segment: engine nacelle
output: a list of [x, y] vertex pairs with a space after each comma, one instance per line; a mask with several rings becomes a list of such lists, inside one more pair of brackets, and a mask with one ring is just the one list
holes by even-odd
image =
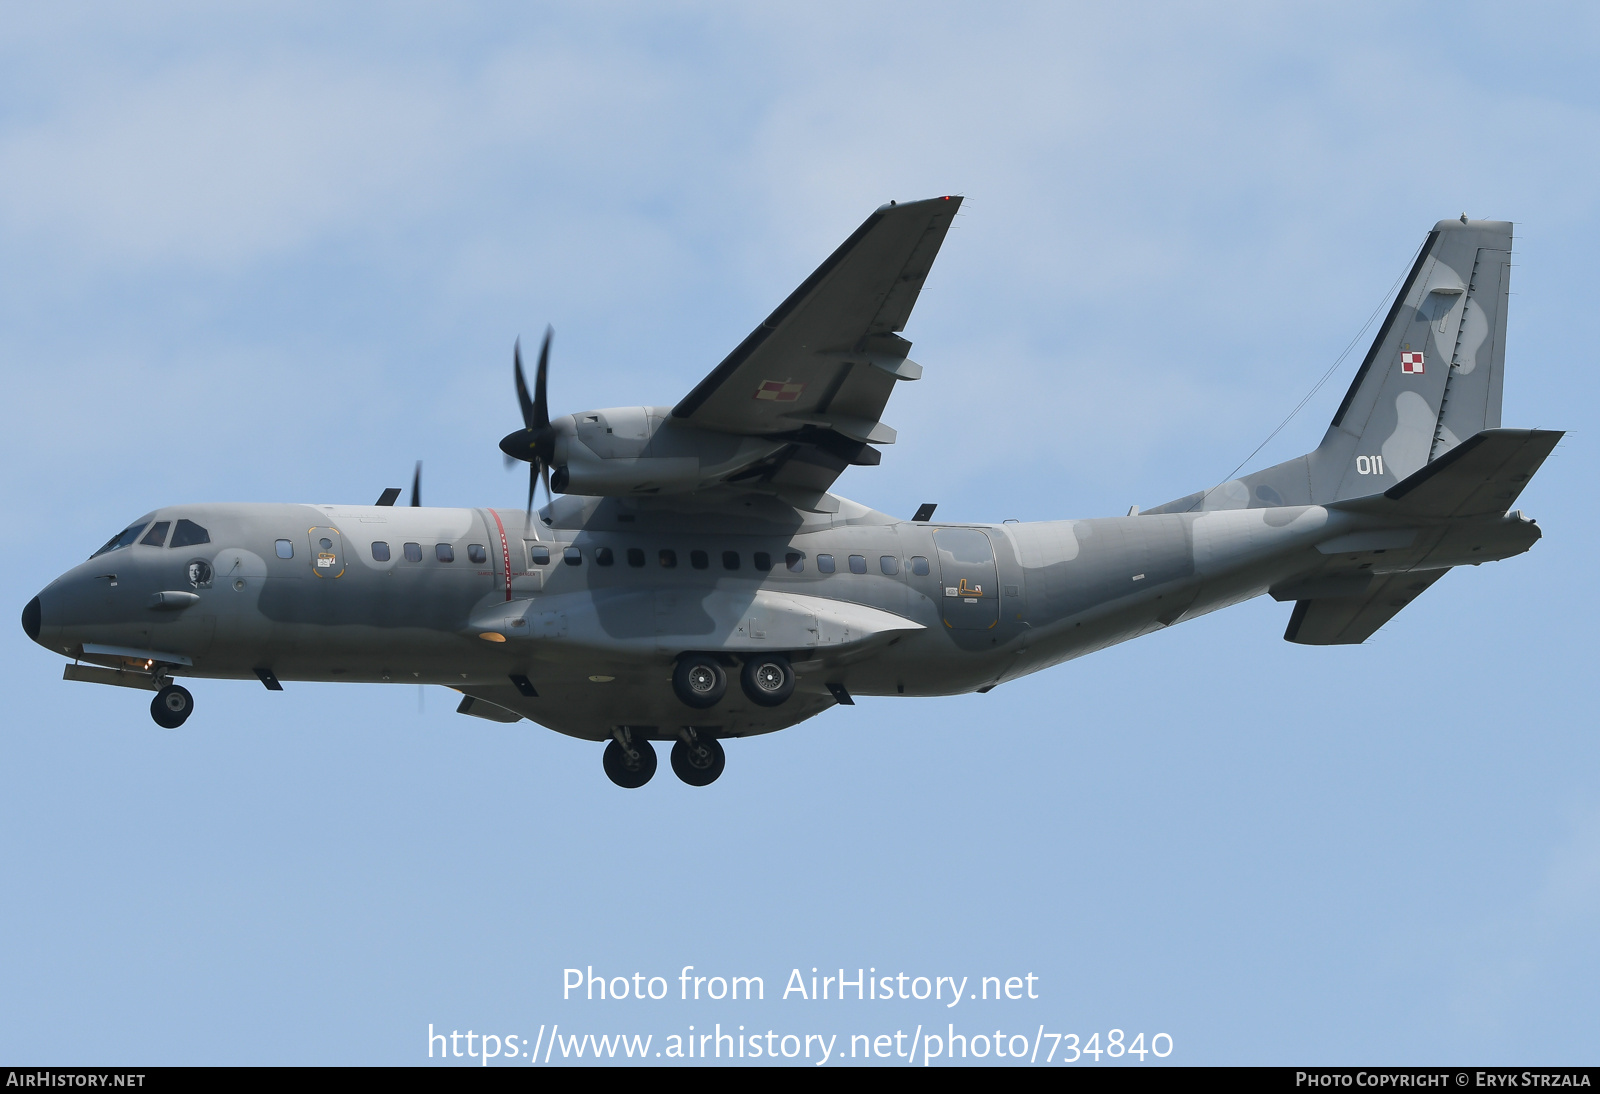
[[758, 437], [743, 437], [705, 431], [682, 423], [670, 417], [670, 407], [627, 407], [584, 412], [551, 421], [556, 433], [551, 489], [564, 493], [594, 496], [621, 496], [683, 493], [714, 486], [780, 450], [786, 442]]

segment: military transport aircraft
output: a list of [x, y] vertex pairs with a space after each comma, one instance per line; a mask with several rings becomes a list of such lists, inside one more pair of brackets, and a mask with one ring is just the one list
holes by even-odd
[[[143, 515], [33, 598], [21, 617], [29, 638], [71, 659], [65, 678], [152, 690], [155, 722], [170, 729], [185, 723], [194, 702], [178, 678], [255, 679], [272, 691], [288, 680], [445, 684], [461, 693], [460, 713], [507, 723], [527, 718], [564, 734], [605, 743], [603, 768], [617, 785], [638, 788], [656, 771], [655, 741], [672, 742], [671, 765], [684, 782], [706, 786], [724, 770], [724, 741], [783, 729], [860, 695], [925, 696], [977, 691], [1264, 593], [1293, 604], [1284, 638], [1306, 644], [1360, 643], [1451, 569], [1524, 553], [1541, 533], [1512, 503], [1563, 434], [1500, 427], [1511, 224], [1447, 219], [1430, 232], [1319, 447], [1305, 456], [1125, 517], [1010, 524], [933, 521], [930, 504], [905, 521], [829, 493], [846, 466], [875, 464], [896, 433], [880, 417], [894, 387], [923, 375], [900, 335], [962, 199], [948, 197], [881, 207], [675, 407], [618, 407], [550, 418], [545, 394], [550, 345], [547, 332], [530, 395], [518, 350], [513, 371], [524, 426], [500, 441], [505, 454], [530, 465], [527, 508], [428, 508], [390, 488], [374, 505], [184, 504]], [[543, 480], [550, 503], [534, 512], [534, 483]]]

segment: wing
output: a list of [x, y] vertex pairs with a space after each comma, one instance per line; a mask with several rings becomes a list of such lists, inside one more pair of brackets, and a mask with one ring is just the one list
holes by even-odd
[[697, 427], [728, 434], [785, 438], [793, 442], [767, 461], [746, 471], [741, 478], [806, 491], [825, 491], [846, 465], [878, 463], [873, 443], [893, 443], [896, 433], [879, 419], [896, 381], [920, 377], [921, 368], [905, 358], [911, 344], [900, 336], [961, 201], [957, 196], [881, 206], [804, 282], [672, 410], [673, 416]]

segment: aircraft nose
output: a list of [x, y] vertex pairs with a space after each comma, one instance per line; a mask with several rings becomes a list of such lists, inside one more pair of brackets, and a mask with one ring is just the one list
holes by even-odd
[[38, 641], [42, 628], [42, 620], [43, 612], [40, 598], [36, 595], [24, 608], [22, 614], [22, 625], [25, 632], [31, 640]]

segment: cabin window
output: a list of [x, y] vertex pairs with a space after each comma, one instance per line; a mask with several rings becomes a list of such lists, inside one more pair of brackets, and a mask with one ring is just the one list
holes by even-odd
[[865, 556], [853, 554], [848, 558], [850, 572], [854, 574], [865, 574], [867, 569]]
[[637, 568], [645, 566], [646, 562], [645, 552], [639, 548], [629, 548], [627, 551], [627, 561], [629, 566]]
[[170, 526], [170, 522], [161, 521], [155, 523], [140, 541], [141, 544], [159, 547], [163, 546]]
[[755, 552], [753, 556], [753, 565], [755, 569], [761, 572], [769, 572], [772, 568], [772, 560], [770, 554], [766, 552]]
[[923, 556], [913, 556], [911, 559], [911, 570], [914, 575], [920, 576], [924, 576], [928, 575], [930, 571], [929, 562], [927, 558]]
[[722, 564], [725, 570], [732, 571], [737, 571], [740, 567], [741, 562], [739, 553], [735, 551], [724, 551], [722, 554]]
[[610, 547], [602, 546], [595, 549], [594, 554], [595, 563], [600, 566], [608, 567], [614, 564], [614, 554]]
[[528, 545], [528, 552], [530, 565], [541, 566], [549, 564], [550, 560], [550, 552], [548, 546], [542, 545]]
[[452, 563], [454, 560], [454, 554], [453, 545], [446, 543], [437, 543], [435, 549], [436, 559], [442, 563]]
[[574, 546], [567, 546], [563, 552], [563, 559], [565, 563], [570, 566], [578, 566], [582, 564], [582, 554], [580, 549]]
[[486, 547], [481, 544], [468, 544], [468, 557], [470, 562], [477, 564], [484, 564], [487, 560]]
[[661, 567], [666, 568], [675, 568], [677, 564], [677, 558], [675, 550], [670, 548], [664, 548], [659, 550], [659, 562]]
[[897, 574], [899, 569], [898, 560], [896, 556], [888, 555], [880, 556], [880, 566], [881, 572], [885, 575], [893, 576]]
[[691, 565], [694, 569], [701, 570], [707, 569], [709, 565], [709, 560], [707, 552], [700, 550], [692, 550], [690, 553], [690, 561]]
[[388, 562], [391, 558], [391, 553], [389, 545], [383, 541], [374, 541], [371, 545], [371, 553], [374, 560], [380, 562]]
[[797, 573], [803, 572], [805, 567], [805, 558], [804, 554], [796, 552], [788, 552], [785, 557], [785, 563], [787, 568], [790, 572]]
[[403, 545], [403, 551], [405, 559], [409, 562], [417, 563], [422, 561], [422, 552], [419, 544], [414, 542], [408, 542]]
[[321, 537], [318, 542], [322, 551], [331, 551], [333, 548], [333, 544], [330, 538]]
[[829, 553], [822, 553], [816, 556], [816, 563], [818, 571], [822, 573], [834, 573], [836, 570], [836, 563], [833, 555]]
[[179, 519], [169, 546], [173, 548], [198, 545], [211, 542], [208, 531], [203, 527], [187, 519]]
[[277, 557], [281, 559], [291, 559], [293, 556], [293, 544], [291, 540], [285, 539], [277, 539], [275, 542], [275, 552]]

